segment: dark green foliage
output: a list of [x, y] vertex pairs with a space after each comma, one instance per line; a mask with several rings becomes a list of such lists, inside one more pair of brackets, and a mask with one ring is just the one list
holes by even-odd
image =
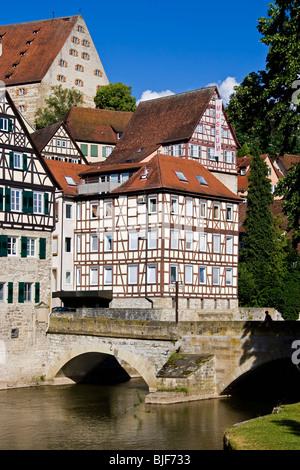
[[300, 15], [299, 0], [275, 0], [273, 4], [269, 5], [268, 17], [258, 19], [258, 29], [262, 36], [261, 42], [269, 47], [266, 62], [266, 70], [251, 73], [245, 77], [241, 84], [236, 90], [236, 94], [232, 95], [227, 110], [229, 121], [234, 125], [238, 139], [242, 145], [246, 142], [251, 146], [256, 140], [264, 153], [269, 152], [272, 156], [276, 153], [300, 153], [299, 127], [300, 123], [300, 100], [293, 99], [297, 93], [296, 88], [300, 89], [299, 77], [300, 69]]
[[39, 108], [36, 113], [35, 125], [36, 129], [39, 129], [47, 127], [62, 120], [66, 113], [73, 107], [82, 104], [83, 100], [83, 96], [82, 93], [74, 89], [63, 89], [61, 85], [51, 87], [51, 95], [45, 101], [46, 106], [43, 109]]
[[132, 91], [132, 87], [126, 85], [119, 82], [120, 83], [111, 84], [103, 86], [98, 90], [94, 100], [97, 108], [104, 109], [120, 111], [127, 111], [131, 112], [135, 111], [136, 107], [136, 98], [131, 96]]

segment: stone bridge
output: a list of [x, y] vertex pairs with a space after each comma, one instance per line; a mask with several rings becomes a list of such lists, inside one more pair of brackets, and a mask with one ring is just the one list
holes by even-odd
[[141, 376], [149, 388], [148, 403], [167, 403], [179, 401], [216, 397], [228, 394], [231, 386], [241, 377], [265, 365], [284, 360], [293, 367], [297, 367], [292, 363], [293, 342], [300, 339], [300, 322], [275, 321], [268, 323], [260, 321], [221, 321], [223, 320], [181, 322], [169, 321], [92, 317], [77, 317], [70, 314], [59, 315], [51, 313], [47, 335], [49, 360], [46, 375], [51, 380], [59, 376], [68, 377], [76, 382], [81, 381], [83, 377], [109, 357], [114, 357], [130, 376]]

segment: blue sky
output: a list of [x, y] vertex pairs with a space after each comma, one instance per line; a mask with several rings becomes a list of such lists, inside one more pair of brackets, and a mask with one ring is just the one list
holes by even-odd
[[257, 30], [258, 17], [267, 16], [269, 0], [252, 0], [248, 2], [233, 0], [183, 0], [154, 0], [150, 3], [136, 0], [105, 2], [83, 2], [83, 0], [42, 2], [23, 2], [17, 0], [1, 4], [0, 24], [10, 24], [51, 18], [53, 14], [58, 17], [82, 14], [97, 49], [110, 83], [121, 82], [132, 87], [132, 94], [139, 100], [153, 94], [179, 93], [204, 87], [212, 83], [218, 84], [225, 99], [234, 84], [239, 83], [250, 72], [264, 69], [267, 47], [259, 41], [261, 36]]

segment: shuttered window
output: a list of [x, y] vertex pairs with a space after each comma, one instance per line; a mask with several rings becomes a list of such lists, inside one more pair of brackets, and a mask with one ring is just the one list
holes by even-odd
[[40, 259], [45, 259], [46, 257], [46, 239], [44, 238], [40, 238], [39, 243], [39, 255]]

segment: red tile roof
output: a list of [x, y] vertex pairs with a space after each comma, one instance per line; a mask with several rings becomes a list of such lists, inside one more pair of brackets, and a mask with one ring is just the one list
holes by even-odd
[[83, 108], [73, 107], [63, 119], [75, 141], [113, 144], [117, 144], [118, 140], [116, 133], [123, 133], [128, 123], [132, 117], [132, 112], [106, 110], [91, 108]]
[[51, 19], [18, 24], [0, 26], [0, 41], [2, 44], [2, 55], [0, 58], [0, 80], [4, 81], [6, 85], [13, 85], [37, 82], [42, 80], [52, 64], [71, 32], [79, 17], [80, 16], [71, 16], [71, 17]]
[[[239, 202], [242, 200], [232, 192], [223, 184], [208, 170], [202, 165], [196, 161], [160, 154], [156, 154], [150, 161], [146, 163], [128, 180], [111, 193], [121, 193], [163, 190], [164, 189], [170, 190], [181, 193], [187, 193], [223, 199], [230, 199]], [[187, 181], [181, 181], [175, 172], [182, 172]], [[202, 176], [207, 184], [200, 184], [196, 176]], [[148, 175], [145, 179], [143, 176], [148, 170]]]
[[165, 144], [186, 141], [190, 139], [196, 127], [208, 105], [210, 100], [217, 88], [213, 86], [197, 90], [147, 101], [140, 102], [129, 123], [121, 139], [112, 153], [106, 160], [107, 164], [117, 163], [134, 162], [142, 161], [161, 146]]
[[286, 171], [289, 171], [294, 164], [300, 163], [300, 155], [295, 155], [285, 154], [282, 156], [278, 157], [278, 159], [281, 163], [283, 167], [284, 167]]
[[[77, 185], [81, 180], [80, 173], [86, 169], [87, 165], [71, 163], [48, 159], [43, 159], [56, 181], [59, 189], [62, 190], [65, 195], [77, 195]], [[71, 185], [67, 183], [66, 177], [71, 177], [76, 185]]]

